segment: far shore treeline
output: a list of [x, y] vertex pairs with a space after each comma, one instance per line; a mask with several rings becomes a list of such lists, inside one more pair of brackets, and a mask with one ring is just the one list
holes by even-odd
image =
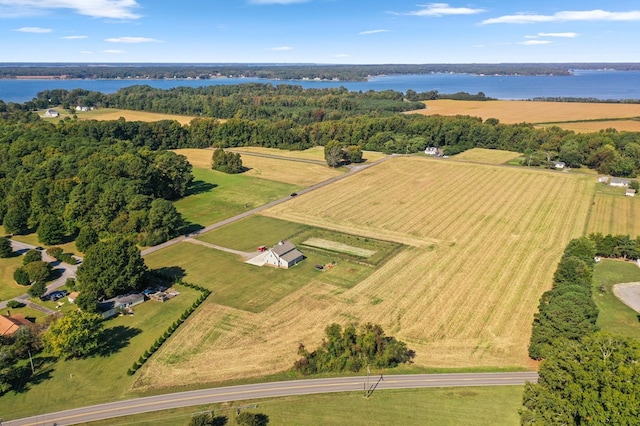
[[249, 77], [271, 79], [293, 80], [310, 79], [352, 81], [363, 81], [372, 76], [407, 74], [458, 73], [493, 75], [570, 75], [572, 70], [590, 70], [601, 69], [625, 71], [640, 71], [640, 64], [636, 63], [512, 63], [490, 64], [378, 64], [359, 65], [349, 64], [344, 65], [294, 64], [233, 64], [229, 63], [211, 64], [157, 64], [152, 63], [130, 64], [111, 64], [107, 66], [98, 66], [90, 64], [66, 63], [5, 63], [0, 65], [0, 78], [8, 79], [17, 78], [61, 78], [84, 79], [205, 79], [220, 77]]

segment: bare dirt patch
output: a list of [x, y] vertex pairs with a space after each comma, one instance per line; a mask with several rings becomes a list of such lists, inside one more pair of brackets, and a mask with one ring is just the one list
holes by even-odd
[[629, 283], [625, 283], [617, 284], [613, 286], [613, 291], [616, 297], [622, 301], [625, 304], [636, 311], [636, 312], [640, 312], [640, 282], [633, 282]]

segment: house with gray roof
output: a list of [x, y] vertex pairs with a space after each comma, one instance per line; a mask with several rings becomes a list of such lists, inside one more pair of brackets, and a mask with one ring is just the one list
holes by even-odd
[[305, 259], [303, 253], [298, 250], [294, 244], [289, 241], [280, 241], [279, 243], [268, 251], [264, 258], [265, 264], [274, 266], [280, 268], [290, 268]]
[[614, 177], [610, 179], [609, 184], [610, 186], [617, 187], [628, 187], [631, 181], [630, 179]]

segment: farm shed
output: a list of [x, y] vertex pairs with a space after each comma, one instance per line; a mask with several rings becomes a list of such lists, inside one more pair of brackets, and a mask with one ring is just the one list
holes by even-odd
[[609, 185], [615, 187], [628, 187], [629, 183], [630, 183], [630, 179], [620, 178], [611, 178]]
[[264, 259], [266, 264], [281, 268], [289, 268], [300, 262], [304, 259], [303, 253], [298, 250], [294, 244], [289, 241], [280, 241], [279, 243], [268, 251]]
[[47, 110], [44, 115], [46, 117], [59, 117], [60, 114], [55, 110], [53, 109], [47, 109]]
[[599, 176], [598, 179], [598, 183], [602, 183], [607, 184], [609, 180], [609, 177], [607, 176]]
[[80, 293], [76, 291], [71, 293], [70, 293], [67, 298], [70, 303], [75, 303], [75, 301], [78, 297]]
[[566, 165], [564, 162], [558, 161], [552, 161], [551, 164], [555, 169], [564, 169]]
[[627, 188], [625, 193], [625, 197], [626, 196], [634, 197], [636, 195], [636, 191], [635, 189]]
[[17, 332], [21, 327], [34, 325], [30, 321], [25, 318], [22, 314], [10, 315], [10, 313], [7, 315], [0, 315], [0, 336], [10, 336]]

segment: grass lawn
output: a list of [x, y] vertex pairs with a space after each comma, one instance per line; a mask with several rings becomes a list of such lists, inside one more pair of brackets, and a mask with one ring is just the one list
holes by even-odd
[[209, 410], [214, 410], [216, 416], [227, 416], [230, 424], [234, 424], [236, 410], [238, 406], [258, 405], [249, 411], [266, 414], [269, 418], [269, 424], [278, 425], [388, 425], [395, 424], [418, 425], [519, 425], [518, 409], [520, 408], [523, 390], [522, 386], [502, 386], [497, 387], [441, 388], [429, 389], [389, 390], [376, 392], [369, 398], [364, 398], [361, 393], [342, 393], [301, 396], [190, 407], [131, 416], [89, 423], [94, 426], [109, 425], [186, 425], [193, 413]]
[[182, 214], [184, 219], [194, 224], [206, 226], [262, 205], [287, 195], [299, 189], [299, 186], [271, 181], [240, 175], [232, 175], [200, 168], [193, 168], [194, 183], [188, 196], [175, 202], [176, 209]]
[[297, 223], [259, 215], [252, 216], [199, 236], [197, 239], [214, 244], [243, 251], [256, 251], [258, 246], [263, 245], [269, 247], [278, 243], [278, 241], [290, 239], [294, 235], [310, 228], [309, 226]]
[[11, 299], [26, 293], [29, 288], [26, 286], [20, 286], [14, 281], [13, 276], [14, 271], [23, 264], [22, 260], [22, 256], [15, 256], [13, 257], [0, 259], [0, 301]]
[[26, 306], [19, 308], [5, 308], [0, 310], [0, 314], [7, 315], [10, 311], [12, 315], [17, 314], [22, 314], [26, 318], [32, 322], [36, 323], [40, 323], [40, 322], [46, 315], [42, 312]]
[[[616, 260], [603, 259], [595, 267], [593, 292], [595, 301], [599, 309], [599, 314], [597, 324], [602, 330], [629, 337], [640, 338], [640, 324], [637, 313], [622, 302], [614, 295], [612, 288], [614, 284], [632, 282], [640, 282], [640, 269], [634, 264]], [[606, 292], [602, 293], [598, 290], [601, 284], [605, 284]]]
[[313, 268], [317, 264], [327, 264], [337, 259], [323, 255], [309, 252], [308, 259], [288, 270], [269, 267], [260, 267], [247, 264], [238, 256], [204, 246], [186, 243], [181, 243], [145, 256], [145, 261], [150, 268], [160, 268], [167, 267], [184, 274], [184, 280], [210, 289], [212, 293], [208, 300], [223, 305], [252, 312], [260, 312], [289, 294], [315, 280], [348, 288], [358, 283], [372, 272], [373, 268], [340, 260], [337, 266], [329, 271], [321, 272]]
[[105, 323], [105, 327], [110, 340], [107, 349], [103, 353], [86, 359], [63, 361], [56, 361], [41, 355], [34, 358], [34, 362], [39, 365], [37, 372], [38, 381], [26, 384], [24, 392], [10, 392], [0, 397], [0, 412], [5, 420], [66, 409], [84, 405], [88, 405], [131, 397], [128, 392], [138, 375], [127, 376], [126, 372], [133, 362], [138, 359], [181, 313], [193, 303], [200, 293], [189, 288], [178, 286], [181, 295], [161, 304], [153, 301], [148, 301], [134, 308], [134, 315], [117, 317]]

